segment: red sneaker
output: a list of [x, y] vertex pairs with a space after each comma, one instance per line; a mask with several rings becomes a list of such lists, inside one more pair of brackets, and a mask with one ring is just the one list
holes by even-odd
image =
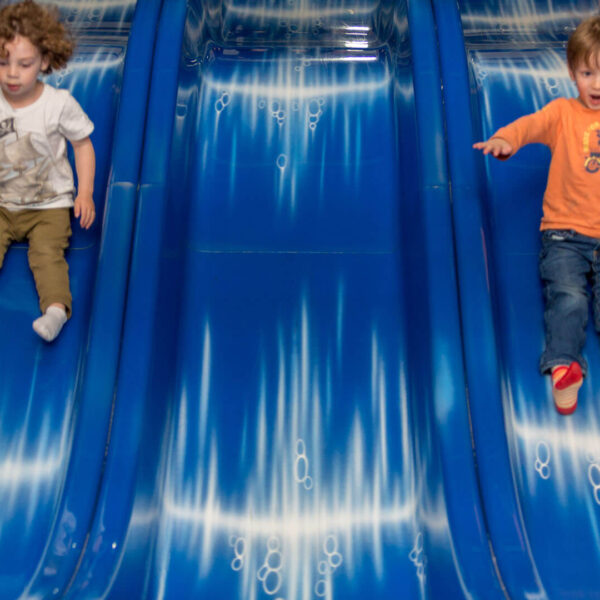
[[553, 386], [552, 391], [556, 410], [563, 415], [568, 415], [573, 413], [576, 408], [578, 391], [583, 382], [583, 377], [580, 365], [576, 361], [567, 366], [559, 366], [554, 369], [552, 373]]

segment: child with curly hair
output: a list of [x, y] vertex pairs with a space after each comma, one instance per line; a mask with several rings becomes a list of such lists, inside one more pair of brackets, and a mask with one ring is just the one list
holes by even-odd
[[578, 392], [589, 367], [582, 354], [588, 317], [588, 279], [592, 282], [595, 329], [600, 332], [600, 37], [600, 15], [583, 20], [570, 37], [567, 46], [567, 63], [569, 74], [578, 91], [578, 98], [557, 98], [535, 113], [524, 116], [498, 130], [487, 141], [474, 143], [475, 148], [502, 160], [510, 158], [523, 146], [530, 143], [541, 143], [550, 147], [552, 155], [543, 202], [543, 216], [540, 227], [542, 235], [539, 263], [545, 298], [546, 345], [540, 360], [540, 371], [551, 376], [553, 397], [557, 412], [570, 415], [576, 408]]
[[[59, 90], [41, 81], [39, 75], [64, 67], [73, 53], [74, 46], [56, 12], [31, 0], [25, 0], [0, 9], [0, 268], [8, 248], [12, 242], [28, 241], [28, 258], [38, 292], [42, 316], [33, 321], [33, 330], [48, 343], [55, 339], [70, 316], [72, 303], [67, 266], [64, 256], [71, 235], [70, 214], [71, 206], [83, 229], [88, 229], [95, 220], [93, 189], [95, 169], [95, 153], [89, 136], [95, 127], [80, 106], [67, 90]], [[66, 139], [72, 144], [78, 181], [78, 188], [75, 196], [73, 173], [68, 160]]]

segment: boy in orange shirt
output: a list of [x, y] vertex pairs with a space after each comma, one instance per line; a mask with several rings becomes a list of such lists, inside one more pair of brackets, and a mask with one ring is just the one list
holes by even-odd
[[600, 332], [600, 151], [600, 15], [585, 20], [576, 29], [568, 41], [567, 56], [569, 75], [576, 85], [579, 95], [577, 99], [558, 98], [537, 112], [523, 117], [500, 129], [488, 141], [475, 143], [473, 147], [502, 160], [508, 159], [527, 143], [541, 143], [551, 147], [552, 157], [543, 201], [542, 246], [539, 262], [545, 300], [546, 346], [540, 360], [540, 371], [551, 374], [554, 403], [560, 414], [571, 414], [576, 408], [578, 391], [587, 372], [587, 364], [582, 355], [588, 315], [587, 279], [592, 276], [594, 318], [596, 330]]

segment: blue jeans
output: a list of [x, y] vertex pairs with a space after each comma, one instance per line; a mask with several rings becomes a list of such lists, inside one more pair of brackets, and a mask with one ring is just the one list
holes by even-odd
[[588, 237], [571, 230], [543, 230], [542, 235], [542, 247], [539, 259], [540, 273], [544, 289], [545, 309], [546, 346], [540, 360], [540, 371], [547, 374], [554, 366], [577, 361], [586, 375], [588, 366], [582, 355], [589, 312], [589, 280], [592, 286], [594, 322], [596, 330], [600, 332], [600, 239]]

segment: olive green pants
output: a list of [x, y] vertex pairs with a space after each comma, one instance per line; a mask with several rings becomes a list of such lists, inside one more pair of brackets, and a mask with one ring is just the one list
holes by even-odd
[[66, 306], [67, 318], [71, 315], [72, 300], [69, 283], [68, 266], [64, 256], [64, 251], [68, 247], [71, 234], [70, 208], [40, 209], [31, 209], [12, 211], [0, 207], [0, 267], [2, 266], [5, 254], [11, 243], [28, 241], [29, 246], [28, 253], [29, 264], [34, 277], [42, 314], [52, 303], [60, 303]]

